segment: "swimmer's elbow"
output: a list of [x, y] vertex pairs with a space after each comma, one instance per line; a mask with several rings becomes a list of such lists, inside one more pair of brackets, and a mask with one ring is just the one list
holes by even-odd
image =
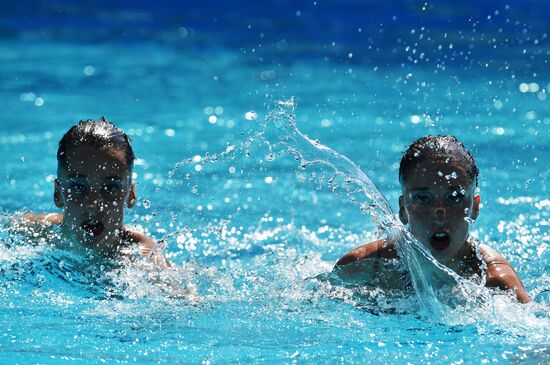
[[501, 270], [493, 270], [496, 271], [488, 274], [486, 285], [487, 287], [491, 287], [498, 288], [505, 291], [512, 290], [516, 295], [517, 300], [522, 303], [527, 303], [532, 300], [526, 290], [521, 281], [515, 272], [508, 264], [508, 268], [498, 268]]

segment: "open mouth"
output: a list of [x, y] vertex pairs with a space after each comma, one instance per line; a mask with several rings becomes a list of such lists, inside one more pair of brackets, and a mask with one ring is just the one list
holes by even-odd
[[103, 223], [97, 221], [91, 220], [82, 223], [81, 228], [90, 236], [95, 237], [99, 236], [103, 233], [105, 228], [103, 224]]
[[440, 251], [444, 250], [450, 245], [451, 239], [449, 234], [445, 232], [435, 232], [430, 239], [430, 243], [432, 247], [436, 250]]

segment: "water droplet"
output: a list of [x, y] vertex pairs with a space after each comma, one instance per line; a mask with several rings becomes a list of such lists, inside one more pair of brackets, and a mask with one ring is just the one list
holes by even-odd
[[149, 209], [151, 206], [151, 202], [149, 200], [145, 199], [142, 203], [144, 208], [147, 209]]
[[421, 118], [417, 115], [414, 115], [410, 117], [410, 121], [414, 124], [418, 124], [419, 123]]
[[245, 119], [251, 121], [256, 120], [257, 118], [257, 113], [253, 111], [249, 111], [245, 113]]
[[89, 65], [84, 67], [83, 72], [86, 76], [91, 76], [95, 74], [95, 68], [92, 66]]
[[452, 179], [457, 179], [457, 173], [453, 171], [451, 174], [445, 175], [445, 179], [449, 180]]
[[525, 92], [529, 91], [529, 85], [526, 83], [521, 83], [519, 86], [519, 91], [522, 93], [527, 93]]

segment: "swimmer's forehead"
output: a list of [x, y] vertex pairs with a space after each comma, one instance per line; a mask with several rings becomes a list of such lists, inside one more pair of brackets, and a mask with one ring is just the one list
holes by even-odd
[[[67, 172], [66, 176], [68, 179], [77, 180], [85, 180], [89, 179], [90, 176], [87, 174], [85, 174], [77, 172], [72, 172], [72, 173], [65, 171]], [[108, 176], [102, 176], [101, 179], [111, 181], [120, 181], [124, 180], [124, 176], [115, 175], [112, 175]], [[95, 173], [94, 175], [91, 176], [95, 176]]]
[[67, 148], [67, 150], [62, 153], [67, 160], [72, 159], [76, 156], [78, 156], [78, 159], [92, 159], [98, 156], [107, 156], [124, 161], [125, 153], [122, 149], [115, 146], [111, 144], [102, 145], [98, 146], [98, 145], [84, 142], [80, 144], [74, 145]]
[[421, 185], [417, 186], [408, 186], [404, 187], [405, 190], [411, 193], [431, 192], [439, 189], [451, 192], [471, 192], [475, 190], [471, 183], [467, 186], [457, 185], [448, 185], [444, 186], [440, 185], [425, 186]]
[[403, 183], [403, 188], [412, 191], [417, 191], [428, 190], [436, 188], [443, 188], [447, 190], [455, 190], [470, 189], [475, 186], [475, 180], [470, 177], [464, 164], [458, 163], [453, 163], [447, 160], [443, 161], [439, 160], [430, 160], [417, 163], [409, 172], [407, 178]]
[[67, 151], [64, 161], [58, 164], [58, 177], [84, 180], [82, 179], [105, 181], [120, 181], [130, 179], [131, 169], [127, 164], [123, 152], [115, 148], [99, 148], [92, 145], [84, 144], [72, 148]]
[[63, 157], [59, 162], [59, 168], [63, 167], [72, 170], [79, 170], [83, 165], [100, 169], [107, 168], [122, 169], [128, 172], [131, 168], [128, 164], [126, 160], [124, 151], [109, 146], [99, 147], [87, 144], [81, 144], [83, 145], [74, 146], [63, 153]]

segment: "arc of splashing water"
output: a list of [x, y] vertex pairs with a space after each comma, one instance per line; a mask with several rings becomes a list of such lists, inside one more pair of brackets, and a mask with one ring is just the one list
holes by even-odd
[[333, 170], [334, 174], [342, 177], [346, 180], [359, 186], [369, 202], [361, 204], [364, 211], [369, 213], [374, 223], [393, 241], [401, 261], [409, 272], [416, 295], [422, 310], [428, 317], [445, 320], [448, 316], [449, 293], [442, 293], [437, 291], [434, 286], [436, 281], [450, 282], [461, 287], [464, 298], [458, 298], [468, 301], [471, 295], [479, 295], [479, 291], [470, 283], [437, 261], [425, 247], [412, 236], [399, 220], [395, 217], [387, 200], [367, 175], [351, 160], [317, 141], [311, 139], [298, 129], [295, 118], [295, 104], [293, 98], [289, 100], [276, 102], [276, 108], [267, 115], [264, 130], [260, 135], [265, 135], [270, 123], [279, 124], [278, 128], [284, 128], [288, 134], [283, 138], [279, 137], [279, 141], [285, 146], [287, 151], [304, 161], [306, 165], [321, 164], [326, 166]]

